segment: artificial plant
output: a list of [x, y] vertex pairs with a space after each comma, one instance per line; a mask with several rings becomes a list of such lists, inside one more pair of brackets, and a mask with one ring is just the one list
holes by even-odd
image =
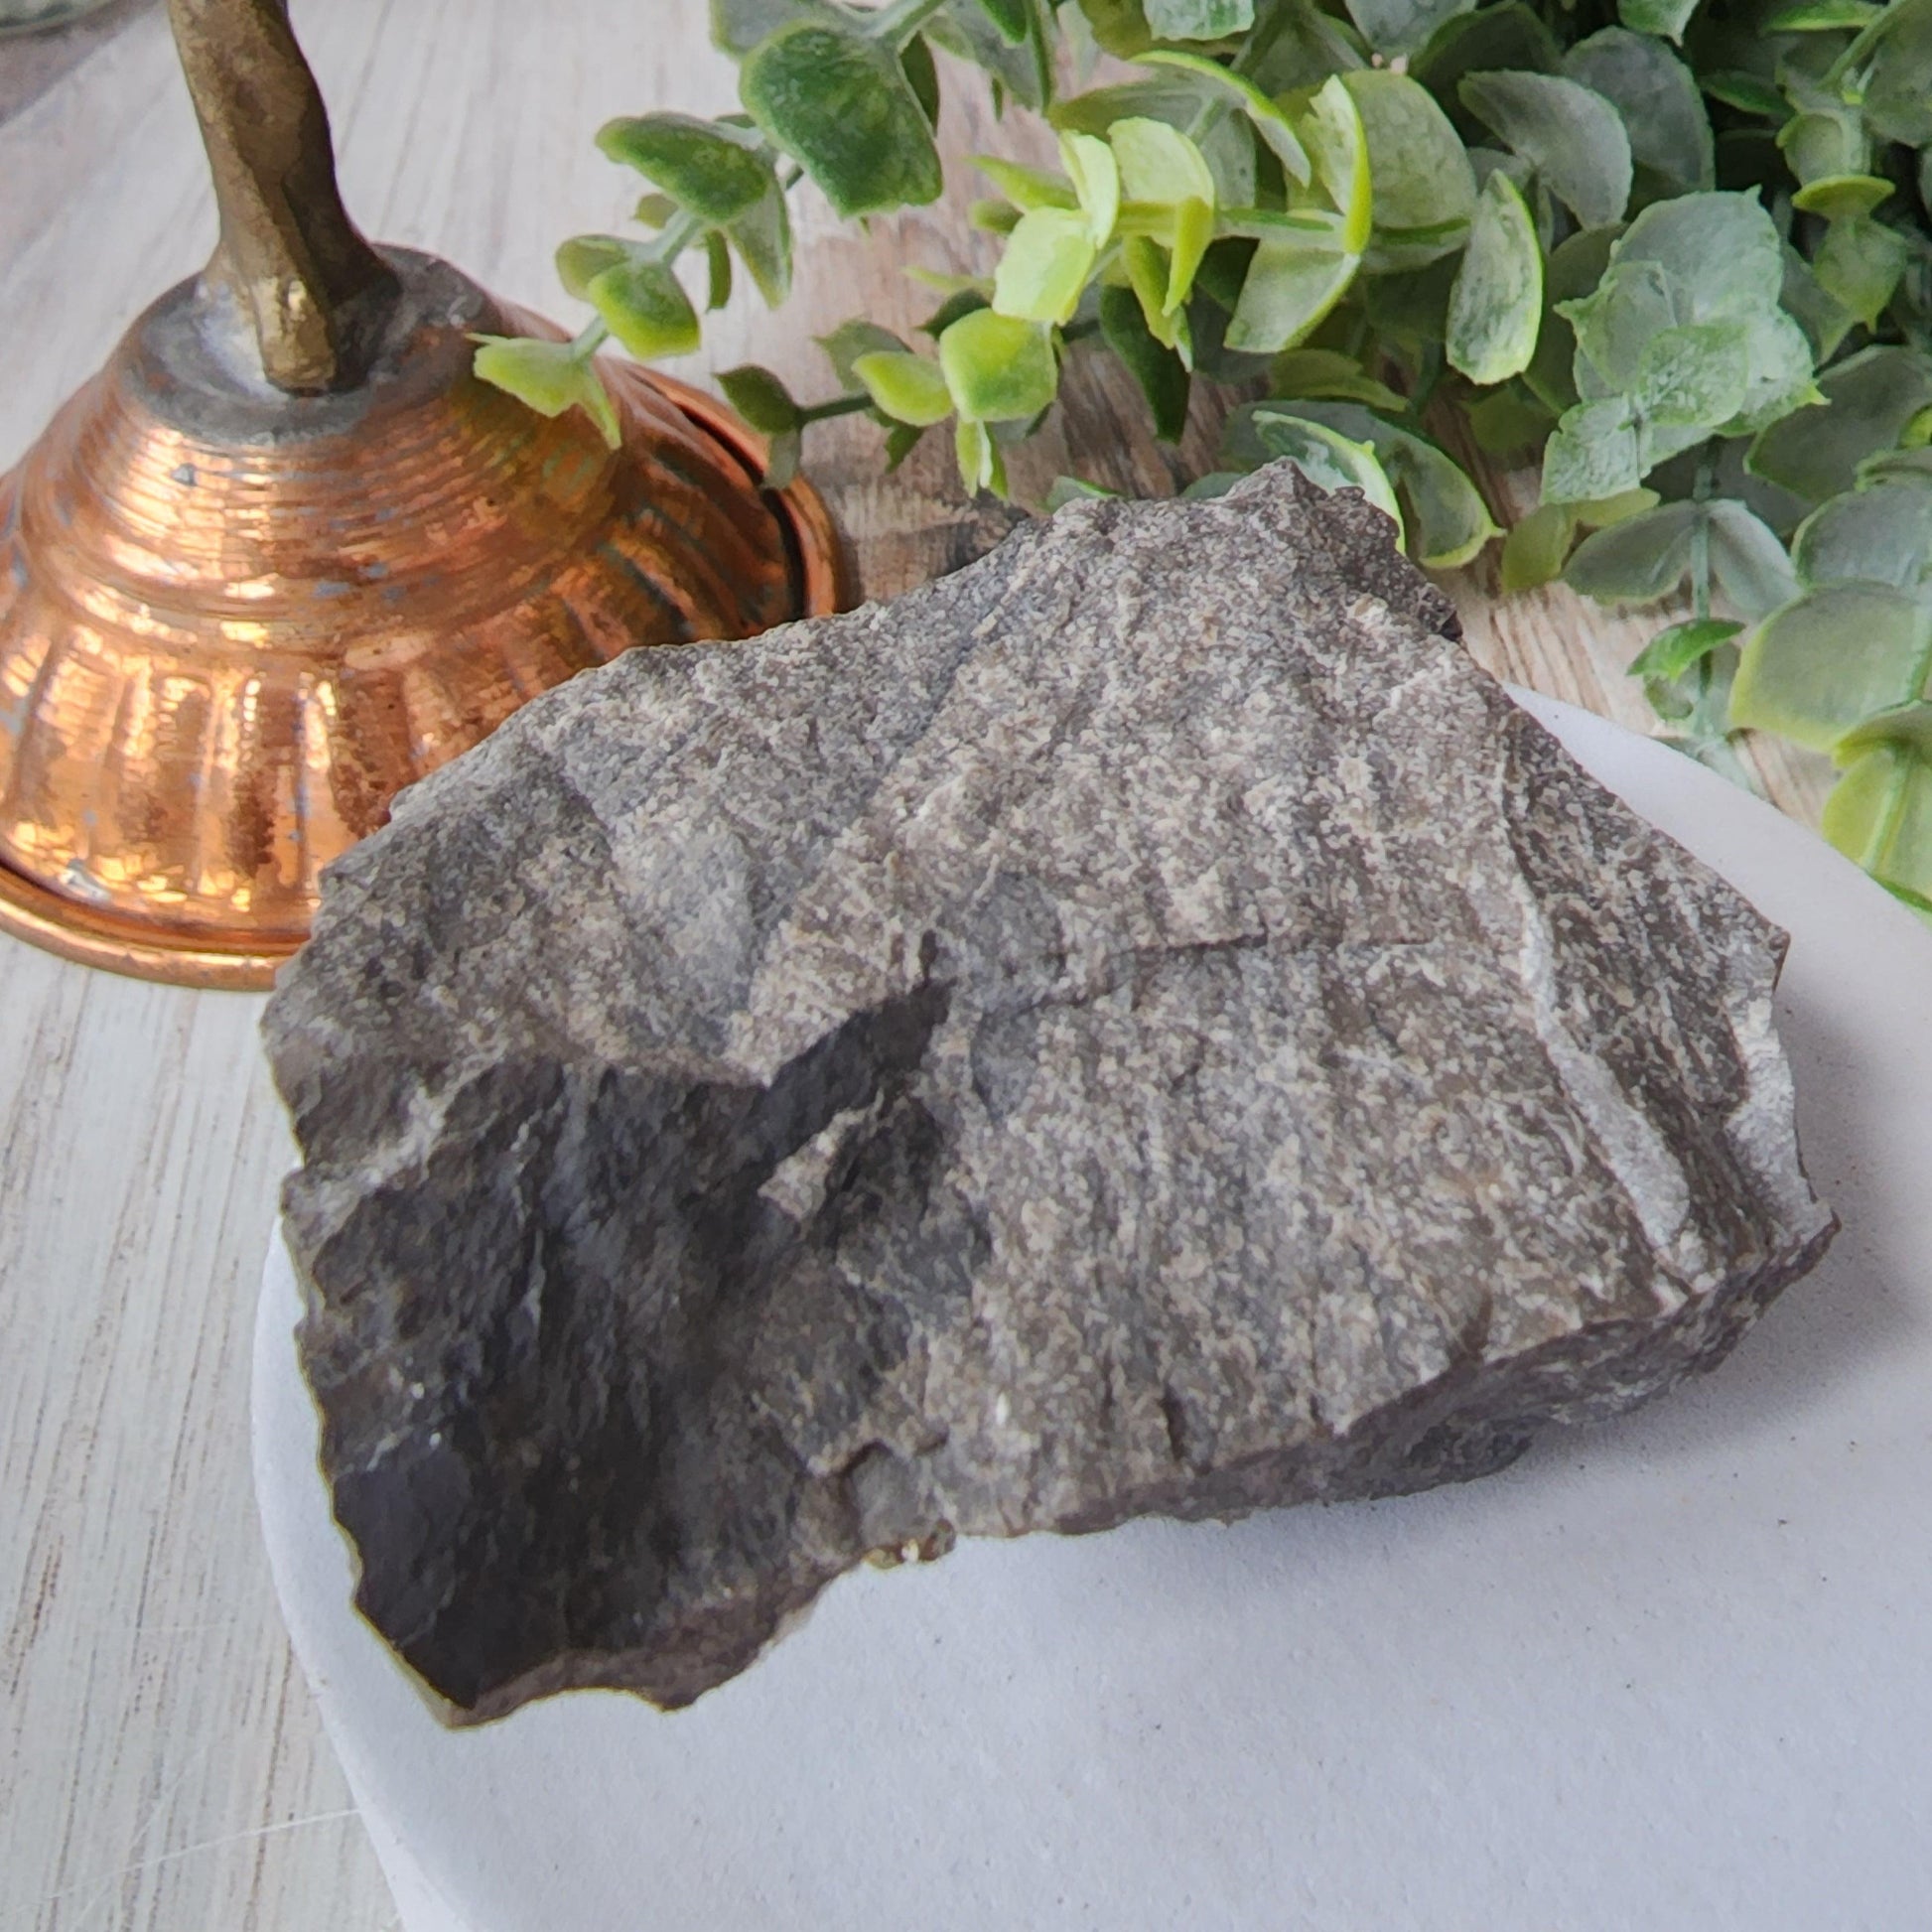
[[[665, 111], [611, 122], [598, 143], [650, 184], [635, 213], [646, 236], [579, 236], [558, 252], [563, 282], [596, 313], [573, 343], [485, 342], [479, 371], [546, 412], [578, 405], [613, 423], [592, 355], [610, 337], [646, 359], [696, 348], [702, 325], [680, 271], [690, 257], [715, 308], [741, 271], [775, 305], [793, 272], [787, 195], [807, 179], [850, 220], [932, 202], [942, 191], [936, 53], [982, 71], [1001, 105], [1044, 117], [1058, 137], [1058, 169], [977, 159], [993, 191], [972, 217], [1003, 240], [992, 276], [944, 279], [923, 350], [861, 319], [824, 340], [839, 393], [807, 405], [756, 367], [720, 378], [787, 475], [812, 421], [862, 410], [881, 423], [890, 462], [949, 423], [967, 486], [1006, 490], [1003, 451], [1051, 408], [1069, 352], [1114, 354], [1138, 381], [1160, 436], [1178, 439], [1194, 380], [1267, 385], [1229, 417], [1220, 469], [1191, 487], [1210, 494], [1255, 465], [1286, 456], [1327, 487], [1357, 487], [1390, 514], [1419, 563], [1458, 568], [1501, 535], [1479, 490], [1425, 425], [1454, 423], [1488, 453], [1541, 462], [1541, 502], [1504, 537], [1500, 570], [1506, 590], [1563, 578], [1604, 601], [1658, 603], [1690, 587], [1693, 616], [1662, 630], [1633, 667], [1682, 748], [1733, 771], [1732, 734], [1762, 728], [1831, 754], [1844, 770], [1826, 810], [1826, 833], [1900, 897], [1932, 911], [1932, 0], [711, 0], [715, 40], [738, 61], [743, 112], [707, 121]], [[1117, 64], [1103, 85], [1064, 86], [1104, 54]]]

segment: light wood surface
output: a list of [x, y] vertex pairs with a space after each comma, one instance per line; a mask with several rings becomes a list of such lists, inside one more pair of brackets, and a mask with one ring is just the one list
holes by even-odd
[[[72, 1932], [141, 1927], [177, 1932], [385, 1932], [395, 1916], [280, 1628], [248, 1491], [246, 1364], [256, 1283], [289, 1143], [255, 1046], [258, 1001], [161, 989], [89, 974], [0, 938], [0, 1925]], [[504, 296], [556, 313], [549, 251], [564, 233], [619, 223], [636, 186], [595, 154], [588, 136], [607, 115], [661, 103], [707, 110], [729, 103], [730, 71], [705, 44], [703, 0], [297, 0], [296, 18], [334, 108], [349, 205], [374, 235], [444, 252]], [[212, 208], [190, 110], [159, 12], [139, 12], [0, 125], [0, 469], [11, 463], [141, 307], [207, 256]], [[983, 239], [965, 235], [960, 207], [920, 211], [856, 238], [803, 204], [804, 287], [776, 320], [741, 298], [682, 374], [761, 359], [815, 397], [830, 379], [808, 337], [857, 311], [904, 330], [930, 305], [897, 265], [964, 266]], [[871, 430], [851, 422], [822, 431], [807, 460], [853, 539], [866, 590], [886, 596], [976, 554], [1004, 528], [1006, 512], [963, 503], [938, 437], [888, 480]], [[1476, 581], [1457, 586], [1476, 654], [1500, 673], [1647, 729], [1644, 706], [1621, 672], [1646, 632], [1554, 596], [1491, 607]], [[1022, 488], [1037, 495], [1060, 468], [1144, 491], [1171, 487], [1177, 461], [1150, 443], [1133, 400], [1079, 369], [1058, 428], [1017, 468]], [[947, 141], [957, 151], [1020, 145], [1021, 131], [993, 125], [966, 77], [952, 74]], [[1776, 795], [1802, 811], [1816, 807], [1817, 770], [1773, 762]], [[1178, 469], [1207, 468], [1212, 425], [1197, 422]]]

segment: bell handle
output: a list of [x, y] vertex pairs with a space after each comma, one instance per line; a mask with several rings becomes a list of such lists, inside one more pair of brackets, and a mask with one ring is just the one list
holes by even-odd
[[340, 194], [327, 109], [289, 22], [287, 0], [169, 0], [171, 24], [199, 118], [215, 188], [221, 233], [205, 281], [238, 302], [253, 332], [267, 380], [288, 393], [313, 393], [352, 387], [362, 374], [398, 286], [395, 275], [350, 220]]

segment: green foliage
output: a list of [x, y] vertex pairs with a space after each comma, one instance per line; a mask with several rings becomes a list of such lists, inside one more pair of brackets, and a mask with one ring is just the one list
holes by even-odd
[[1493, 385], [1527, 369], [1535, 351], [1543, 315], [1543, 256], [1530, 212], [1509, 175], [1498, 170], [1485, 184], [1451, 292], [1446, 345], [1449, 363], [1477, 384]]
[[581, 406], [614, 450], [621, 440], [616, 409], [588, 357], [578, 351], [577, 345], [530, 339], [479, 336], [475, 366], [478, 375], [546, 417], [556, 417]]
[[609, 158], [632, 167], [659, 188], [672, 203], [712, 224], [726, 224], [750, 210], [776, 182], [770, 160], [758, 143], [736, 127], [697, 120], [675, 112], [609, 121], [597, 135], [597, 145]]
[[1466, 75], [1458, 87], [1462, 102], [1526, 164], [1543, 187], [1574, 213], [1581, 226], [1591, 227], [1618, 220], [1625, 212], [1634, 179], [1630, 135], [1614, 104], [1590, 87], [1565, 77], [1529, 71], [1498, 71]]
[[854, 27], [807, 20], [792, 24], [756, 46], [741, 69], [741, 97], [757, 124], [777, 148], [797, 161], [841, 217], [849, 218], [936, 201], [943, 188], [942, 170], [930, 123], [894, 52]]
[[[720, 386], [767, 443], [770, 483], [788, 481], [812, 423], [854, 413], [878, 424], [892, 465], [947, 424], [966, 487], [1008, 490], [1005, 457], [1053, 406], [1068, 355], [1111, 354], [1133, 377], [1160, 438], [1182, 437], [1196, 381], [1266, 381], [1267, 397], [1231, 412], [1216, 469], [1187, 492], [1215, 496], [1260, 463], [1284, 460], [1384, 509], [1419, 562], [1452, 570], [1501, 534], [1472, 480], [1426, 426], [1509, 461], [1541, 461], [1541, 501], [1506, 534], [1499, 569], [1505, 592], [1565, 579], [1587, 596], [1659, 611], [1659, 632], [1632, 665], [1675, 745], [1736, 775], [1735, 732], [1769, 730], [1831, 754], [1844, 773], [1825, 817], [1833, 841], [1932, 918], [1932, 0], [711, 0], [714, 39], [739, 65], [744, 112], [709, 121], [663, 112], [610, 122], [599, 146], [646, 181], [636, 235], [585, 234], [558, 250], [559, 278], [594, 314], [574, 343], [479, 339], [478, 373], [549, 415], [581, 407], [615, 443], [621, 426], [594, 356], [608, 339], [649, 357], [697, 347], [702, 328], [677, 266], [692, 251], [713, 308], [747, 285], [775, 307], [793, 281], [789, 190], [805, 181], [848, 220], [931, 203], [946, 185], [934, 134], [939, 97], [977, 71], [997, 106], [1039, 114], [1060, 137], [1057, 168], [981, 158], [995, 197], [974, 206], [987, 257], [976, 274], [924, 277], [940, 296], [925, 353], [862, 319], [822, 340], [837, 395], [805, 405], [767, 370], [732, 369]], [[1087, 91], [1058, 97], [1068, 45], [1133, 64]], [[1100, 492], [1062, 478], [1052, 501]]]

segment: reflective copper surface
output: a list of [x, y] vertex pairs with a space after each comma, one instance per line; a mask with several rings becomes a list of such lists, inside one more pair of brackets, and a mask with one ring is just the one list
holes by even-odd
[[580, 412], [545, 421], [471, 375], [469, 332], [542, 328], [500, 308], [445, 264], [392, 251], [403, 292], [369, 378], [345, 394], [289, 395], [264, 383], [250, 344], [226, 337], [200, 284], [183, 284], [153, 308], [0, 487], [0, 928], [98, 966], [203, 986], [261, 987], [306, 934], [323, 866], [383, 821], [395, 792], [478, 742], [527, 699], [633, 645], [746, 636], [788, 618], [838, 607], [838, 545], [821, 503], [803, 484], [775, 496], [759, 489], [759, 441], [713, 401], [628, 364], [610, 371], [626, 435], [614, 454]]

